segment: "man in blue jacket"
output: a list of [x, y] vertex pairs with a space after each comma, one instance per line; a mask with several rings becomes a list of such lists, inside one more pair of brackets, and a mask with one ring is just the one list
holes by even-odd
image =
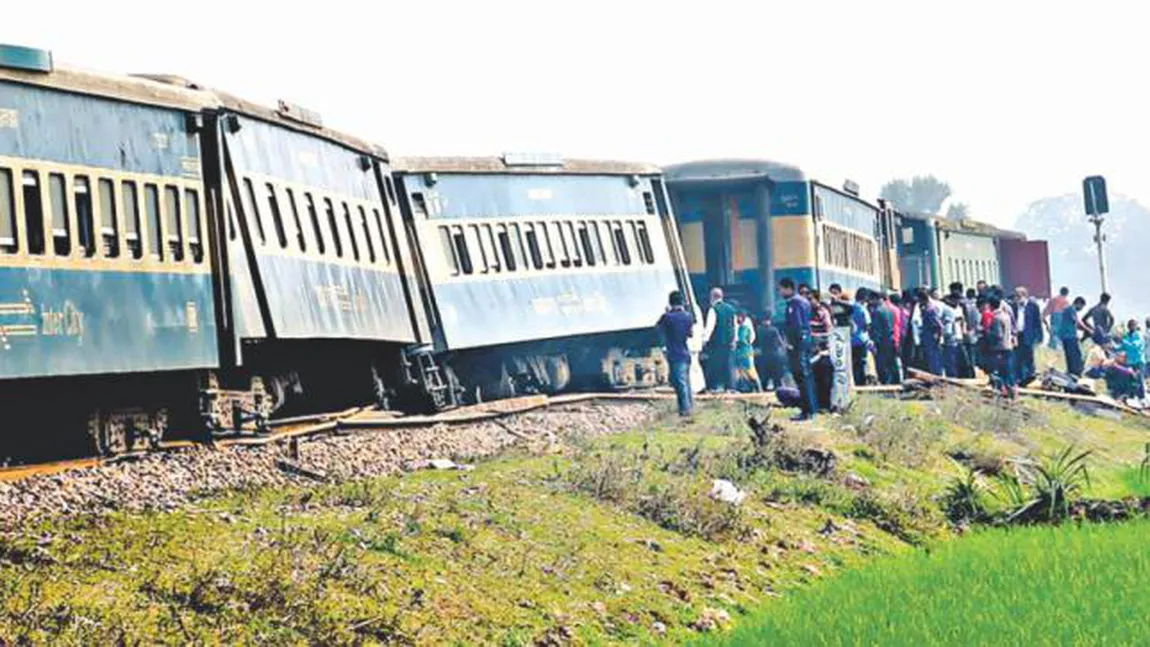
[[680, 291], [676, 290], [669, 294], [669, 307], [659, 320], [657, 327], [666, 349], [666, 356], [670, 370], [670, 381], [676, 393], [680, 416], [689, 416], [693, 409], [693, 392], [690, 382], [690, 372], [691, 356], [686, 340], [691, 337], [694, 320], [693, 315], [686, 310], [684, 296]]
[[1015, 352], [1015, 363], [1018, 385], [1025, 386], [1030, 383], [1037, 375], [1035, 363], [1035, 347], [1042, 343], [1044, 334], [1041, 311], [1036, 300], [1030, 297], [1028, 291], [1025, 287], [1016, 287], [1012, 306], [1014, 310], [1018, 342]]
[[811, 305], [808, 300], [796, 293], [795, 282], [789, 278], [783, 278], [779, 283], [780, 294], [786, 300], [786, 313], [784, 331], [788, 347], [788, 356], [792, 374], [800, 393], [800, 414], [795, 420], [810, 420], [816, 415], [817, 403], [811, 363], [813, 341], [811, 333]]

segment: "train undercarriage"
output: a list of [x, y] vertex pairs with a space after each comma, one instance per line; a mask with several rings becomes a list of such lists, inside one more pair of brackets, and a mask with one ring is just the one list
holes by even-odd
[[413, 413], [432, 413], [465, 404], [531, 394], [552, 394], [569, 390], [621, 390], [667, 384], [669, 369], [661, 350], [619, 334], [581, 339], [521, 344], [436, 355], [429, 349], [350, 342], [282, 342], [257, 344], [245, 349], [245, 360], [251, 368], [198, 370], [26, 380], [6, 383], [0, 397], [6, 404], [6, 432], [0, 442], [0, 463], [17, 463], [92, 455], [109, 456], [158, 448], [164, 440], [208, 441], [219, 436], [267, 433], [273, 420], [373, 403], [382, 408]]

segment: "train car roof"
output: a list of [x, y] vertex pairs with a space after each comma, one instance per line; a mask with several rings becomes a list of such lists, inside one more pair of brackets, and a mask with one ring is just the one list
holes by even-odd
[[227, 92], [212, 88], [208, 88], [177, 75], [153, 74], [142, 74], [134, 76], [155, 82], [209, 93], [215, 99], [215, 107], [224, 109], [272, 123], [304, 133], [312, 134], [359, 151], [369, 153], [386, 160], [388, 156], [385, 148], [352, 135], [322, 126], [309, 124], [299, 120], [287, 117], [280, 111], [249, 101]]
[[663, 166], [664, 174], [668, 182], [722, 182], [767, 179], [774, 182], [787, 181], [807, 181], [805, 173], [796, 166], [768, 160], [731, 158], [727, 159], [701, 160]]
[[922, 212], [905, 212], [899, 211], [898, 214], [902, 217], [933, 223], [938, 229], [955, 232], [1004, 238], [1025, 239], [1026, 235], [1021, 232], [997, 227], [991, 224], [970, 219], [956, 220], [945, 217], [941, 215]]
[[477, 174], [539, 174], [616, 175], [650, 175], [661, 173], [659, 167], [649, 164], [618, 161], [575, 159], [551, 160], [547, 162], [517, 163], [508, 163], [505, 157], [403, 157], [392, 160], [392, 169], [397, 172], [416, 173], [431, 172]]
[[218, 101], [211, 93], [195, 88], [178, 86], [144, 77], [101, 73], [74, 68], [56, 66], [51, 72], [36, 72], [0, 67], [0, 79], [23, 84], [141, 104], [197, 111], [217, 105]]

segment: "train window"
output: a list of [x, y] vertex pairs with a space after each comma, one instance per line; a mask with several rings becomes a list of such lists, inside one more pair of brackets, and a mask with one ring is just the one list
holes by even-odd
[[164, 203], [166, 218], [166, 224], [168, 249], [172, 258], [176, 262], [182, 262], [184, 258], [183, 243], [181, 227], [181, 208], [179, 190], [176, 186], [164, 186]]
[[574, 224], [569, 221], [564, 224], [565, 241], [568, 241], [571, 253], [573, 266], [578, 267], [582, 267], [583, 263], [583, 254], [581, 250], [579, 241], [576, 235]]
[[478, 258], [482, 263], [481, 272], [486, 273], [490, 271], [490, 264], [488, 255], [484, 247], [483, 240], [480, 235], [479, 226], [473, 224], [466, 227], [467, 248], [474, 247], [478, 252]]
[[343, 250], [341, 238], [339, 232], [334, 206], [332, 202], [329, 198], [324, 198], [324, 205], [327, 221], [337, 257], [343, 258]]
[[125, 221], [126, 243], [132, 258], [139, 259], [143, 257], [143, 248], [142, 244], [138, 194], [136, 182], [131, 181], [124, 181], [122, 185], [122, 199]]
[[150, 250], [152, 257], [163, 260], [163, 224], [161, 219], [158, 186], [149, 183], [144, 185], [146, 218], [150, 231]]
[[287, 249], [287, 238], [275, 186], [270, 183], [266, 183], [267, 197], [267, 201], [278, 241], [281, 248]]
[[497, 229], [497, 236], [499, 247], [508, 271], [515, 271], [517, 266], [515, 253], [510, 236], [506, 225], [499, 225]]
[[643, 191], [643, 197], [644, 205], [647, 213], [652, 215], [656, 214], [655, 202], [652, 192], [648, 191]]
[[396, 201], [396, 195], [393, 182], [390, 176], [385, 176], [384, 181], [385, 189], [388, 201], [390, 204], [394, 204]]
[[425, 196], [420, 192], [413, 192], [411, 195], [411, 203], [412, 209], [415, 214], [424, 216], [425, 218], [428, 214]]
[[325, 244], [322, 229], [313, 196], [309, 193], [305, 193], [305, 198], [308, 215], [311, 224], [318, 253], [321, 255], [325, 255]]
[[366, 247], [368, 252], [368, 256], [371, 263], [376, 263], [376, 256], [365, 208], [362, 206], [358, 206], [358, 210], [359, 214]]
[[186, 189], [184, 193], [185, 210], [187, 214], [188, 232], [188, 240], [193, 262], [198, 264], [203, 262], [202, 226], [198, 193], [195, 189]]
[[15, 197], [12, 170], [0, 167], [0, 251], [11, 254], [18, 251]]
[[444, 256], [450, 267], [453, 276], [460, 274], [460, 264], [458, 256], [455, 251], [451, 232], [447, 226], [439, 226], [438, 230]]
[[92, 258], [96, 252], [96, 244], [94, 232], [93, 202], [89, 178], [85, 176], [73, 176], [73, 192], [74, 206], [77, 215], [78, 239], [85, 258]]
[[607, 264], [607, 260], [604, 247], [600, 233], [600, 227], [602, 223], [597, 224], [591, 221], [588, 225], [589, 234], [594, 244], [596, 255], [600, 264], [605, 265]]
[[463, 228], [455, 225], [452, 229], [452, 235], [453, 247], [458, 258], [461, 271], [465, 274], [469, 275], [473, 273], [474, 269]]
[[261, 244], [265, 243], [266, 239], [261, 216], [253, 184], [250, 179], [244, 177], [243, 182], [245, 186], [245, 197], [247, 201], [246, 208], [248, 221], [255, 223], [259, 238]]
[[22, 188], [24, 203], [24, 211], [28, 250], [28, 254], [41, 255], [45, 253], [45, 239], [42, 198], [38, 172], [25, 170], [22, 176]]
[[119, 258], [119, 245], [117, 215], [113, 180], [102, 177], [98, 182], [99, 201], [101, 214], [100, 218], [101, 226], [100, 233], [103, 245], [103, 254], [105, 258]]
[[58, 256], [67, 256], [70, 252], [70, 232], [68, 206], [65, 177], [58, 173], [50, 173], [49, 178], [49, 185], [54, 253]]
[[492, 226], [488, 224], [481, 225], [482, 241], [485, 256], [491, 268], [497, 272], [501, 272], [503, 264], [500, 259], [500, 252], [497, 246]]
[[379, 235], [380, 245], [380, 256], [382, 261], [389, 265], [391, 264], [390, 245], [386, 230], [382, 221], [381, 210], [374, 208], [372, 209]]
[[510, 224], [508, 228], [509, 235], [518, 266], [527, 269], [528, 265], [528, 256], [525, 248], [520, 226], [517, 224]]
[[640, 223], [636, 225], [633, 222], [633, 225], [636, 229], [636, 235], [641, 252], [645, 262], [648, 264], [654, 264], [655, 260], [653, 248], [648, 228], [646, 223]]
[[[596, 237], [602, 250], [603, 264], [618, 265], [619, 261], [617, 248], [610, 224], [607, 220], [595, 223], [595, 229]], [[605, 238], [608, 244], [604, 245], [601, 241]], [[607, 250], [611, 250], [608, 258]]]
[[534, 225], [530, 224], [524, 225], [525, 235], [525, 239], [530, 257], [531, 263], [536, 270], [542, 269], [544, 264], [540, 248], [540, 242], [536, 231]]
[[592, 267], [596, 265], [596, 257], [591, 238], [588, 229], [588, 224], [585, 222], [580, 222], [578, 228], [579, 245], [581, 245], [583, 253], [587, 261], [588, 266]]
[[628, 246], [624, 228], [620, 221], [615, 221], [612, 227], [614, 245], [620, 261], [623, 265], [631, 265], [631, 254]]
[[285, 188], [289, 208], [290, 208], [296, 236], [296, 241], [299, 251], [303, 252], [307, 252], [307, 247], [305, 234], [298, 208], [296, 197], [294, 191], [290, 188]]
[[571, 261], [566, 241], [560, 223], [552, 221], [548, 223], [548, 239], [551, 244], [561, 267], [570, 267]]
[[538, 222], [536, 227], [539, 237], [539, 242], [543, 257], [544, 266], [548, 268], [556, 268], [555, 256], [551, 233], [544, 222]]
[[352, 220], [351, 212], [347, 203], [343, 201], [342, 206], [347, 235], [350, 242], [354, 260], [359, 261], [360, 257], [359, 247]]

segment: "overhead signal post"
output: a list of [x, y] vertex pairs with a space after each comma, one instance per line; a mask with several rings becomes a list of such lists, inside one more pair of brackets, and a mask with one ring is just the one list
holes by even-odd
[[1102, 292], [1108, 292], [1108, 283], [1104, 249], [1105, 236], [1101, 233], [1105, 215], [1109, 212], [1106, 184], [1103, 176], [1092, 176], [1084, 179], [1083, 184], [1083, 191], [1086, 214], [1089, 220], [1095, 227], [1094, 241], [1097, 247], [1101, 286]]

